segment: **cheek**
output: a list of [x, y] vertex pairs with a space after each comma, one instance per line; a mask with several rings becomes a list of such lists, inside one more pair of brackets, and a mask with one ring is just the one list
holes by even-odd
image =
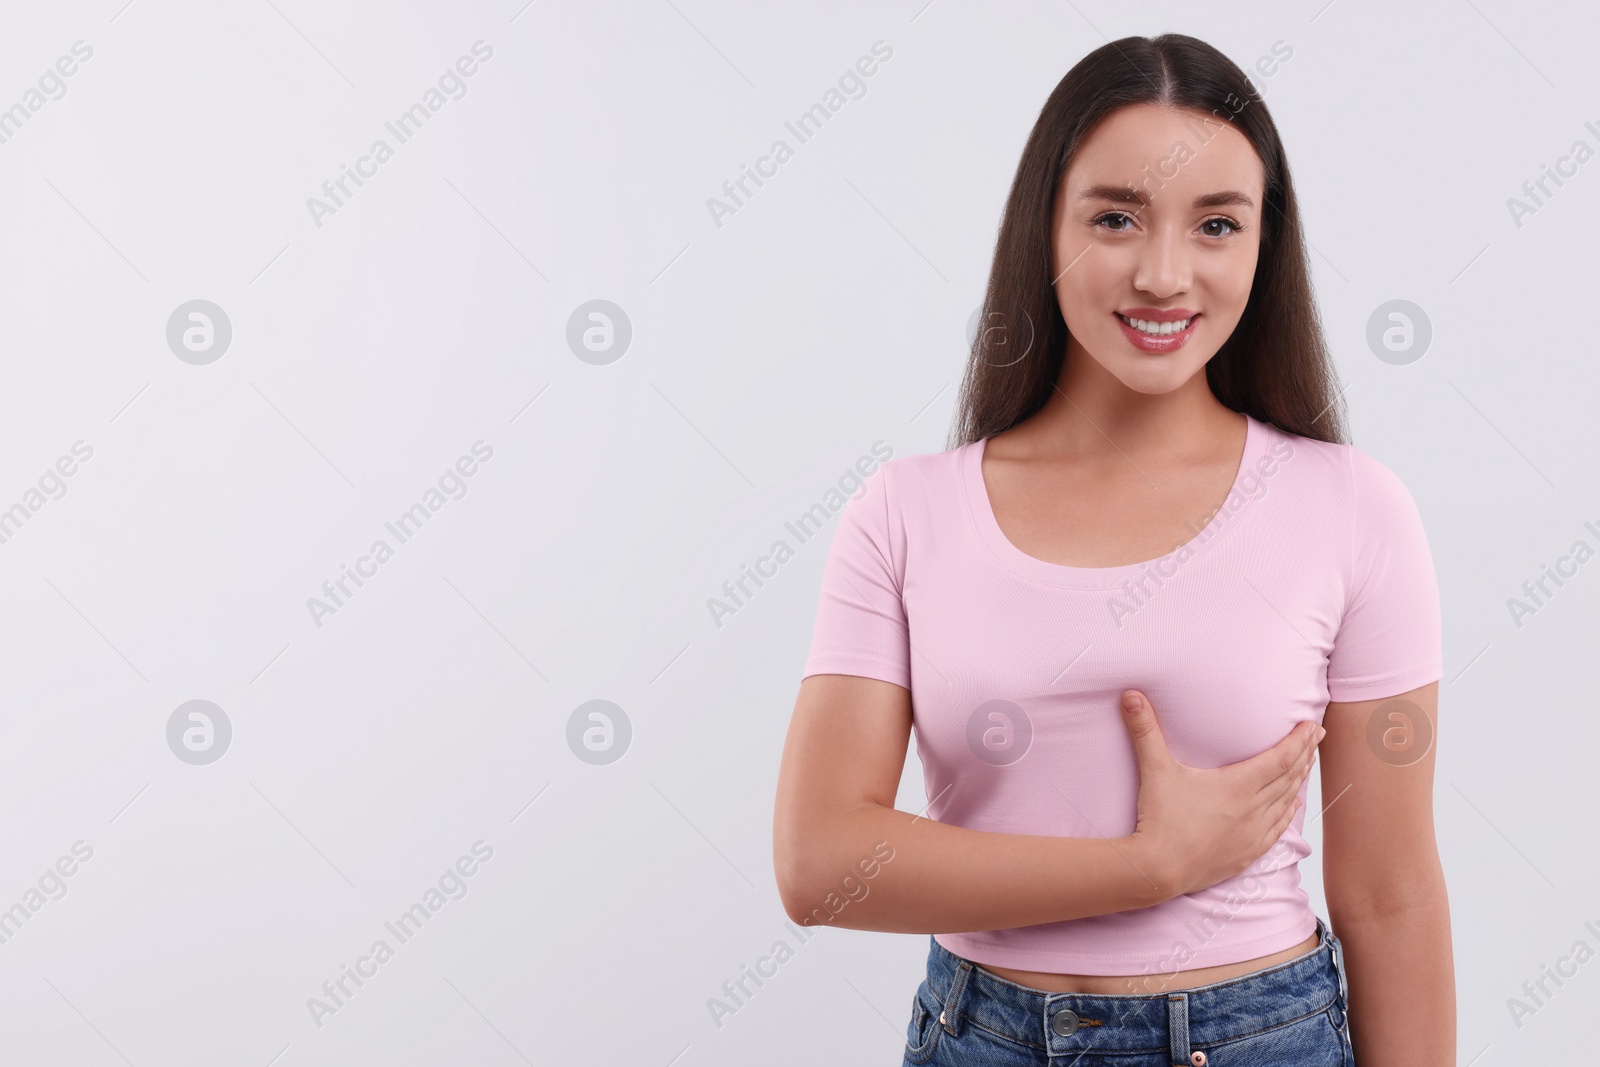
[[1242, 312], [1252, 292], [1256, 260], [1255, 254], [1243, 254], [1213, 263], [1205, 276], [1204, 287], [1218, 306], [1217, 310], [1226, 307], [1235, 312]]
[[1068, 286], [1065, 279], [1057, 287], [1057, 297], [1065, 321], [1070, 332], [1081, 336], [1114, 327], [1109, 310], [1110, 295], [1096, 290], [1088, 274]]
[[1227, 264], [1223, 283], [1238, 300], [1241, 306], [1248, 300], [1259, 259], [1259, 247], [1252, 247], [1241, 251]]
[[1134, 266], [1121, 261], [1114, 250], [1093, 247], [1074, 260], [1070, 256], [1062, 261], [1063, 267], [1070, 263], [1064, 274], [1058, 266], [1055, 293], [1065, 315], [1076, 313], [1080, 317], [1107, 314], [1116, 306], [1126, 288]]

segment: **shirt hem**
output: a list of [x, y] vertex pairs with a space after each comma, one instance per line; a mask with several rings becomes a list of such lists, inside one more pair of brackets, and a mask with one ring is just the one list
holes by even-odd
[[[1100, 954], [1024, 948], [997, 944], [963, 933], [933, 934], [935, 940], [950, 952], [976, 963], [1044, 972], [1115, 977], [1139, 977], [1172, 971], [1150, 970], [1139, 972], [1104, 969], [1115, 966], [1162, 966], [1172, 955], [1164, 954], [1155, 959], [1135, 954]], [[1316, 929], [1317, 915], [1309, 911], [1284, 930], [1248, 940], [1202, 949], [1185, 958], [1176, 970], [1188, 970], [1237, 963], [1271, 954], [1293, 946]], [[1240, 956], [1239, 951], [1265, 942], [1282, 942], [1264, 951]]]
[[911, 687], [910, 677], [903, 668], [886, 665], [878, 661], [854, 657], [835, 655], [818, 656], [806, 664], [801, 679], [820, 674], [838, 674], [870, 678], [896, 684], [909, 691]]
[[1330, 701], [1345, 703], [1391, 697], [1410, 691], [1442, 678], [1442, 665], [1436, 662], [1400, 672], [1395, 672], [1376, 678], [1353, 681], [1346, 679], [1330, 679], [1327, 685]]

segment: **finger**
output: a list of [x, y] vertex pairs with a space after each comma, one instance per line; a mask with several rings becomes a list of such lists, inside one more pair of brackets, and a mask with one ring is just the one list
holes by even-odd
[[1301, 794], [1305, 786], [1307, 780], [1305, 775], [1296, 775], [1288, 781], [1287, 786], [1286, 795], [1291, 798], [1298, 798]]
[[1291, 824], [1298, 810], [1303, 805], [1299, 795], [1295, 794], [1280, 806], [1278, 817], [1275, 823], [1274, 841], [1281, 837]]
[[1315, 749], [1313, 748], [1295, 767], [1296, 773], [1284, 777], [1283, 782], [1286, 792], [1297, 796], [1304, 787], [1308, 779], [1315, 760]]
[[1133, 744], [1136, 756], [1141, 765], [1168, 762], [1171, 758], [1150, 702], [1138, 690], [1127, 690], [1122, 695], [1121, 705], [1123, 719]]
[[1320, 736], [1321, 728], [1307, 719], [1304, 725], [1299, 725], [1271, 748], [1240, 763], [1247, 779], [1259, 791], [1276, 792], [1275, 786], [1287, 779], [1295, 779], [1309, 751], [1313, 751]]
[[1271, 798], [1267, 805], [1276, 813], [1279, 809], [1273, 805], [1292, 804], [1304, 787], [1310, 770], [1310, 761], [1306, 758], [1302, 758], [1292, 766], [1288, 772], [1278, 778], [1267, 788], [1261, 791], [1257, 795], [1264, 798]]

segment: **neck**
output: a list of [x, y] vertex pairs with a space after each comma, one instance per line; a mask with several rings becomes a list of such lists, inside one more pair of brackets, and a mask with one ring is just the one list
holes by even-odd
[[1068, 455], [1081, 459], [1177, 456], [1216, 449], [1219, 441], [1230, 439], [1244, 421], [1244, 416], [1224, 406], [1212, 393], [1202, 370], [1177, 390], [1161, 394], [1146, 394], [1131, 390], [1086, 356], [1075, 361], [1070, 354], [1045, 406], [1013, 431], [1022, 446], [1043, 456]]

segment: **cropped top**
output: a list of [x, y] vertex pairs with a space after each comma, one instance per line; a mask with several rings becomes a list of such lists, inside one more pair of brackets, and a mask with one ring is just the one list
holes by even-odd
[[[845, 506], [825, 564], [812, 641], [802, 676], [837, 673], [879, 679], [910, 690], [915, 742], [932, 820], [993, 832], [1076, 837], [1124, 837], [1136, 827], [1137, 761], [1118, 706], [1121, 692], [1134, 687], [1151, 698], [1172, 757], [1194, 767], [1220, 767], [1272, 747], [1301, 720], [1321, 721], [1327, 704], [1393, 697], [1441, 678], [1442, 624], [1435, 569], [1419, 511], [1399, 476], [1358, 448], [1293, 435], [1249, 416], [1240, 468], [1227, 500], [1190, 541], [1153, 561], [1103, 568], [1065, 567], [1026, 554], [1009, 542], [994, 517], [980, 467], [986, 438], [947, 451], [893, 458], [872, 473]], [[1274, 846], [1247, 871], [1213, 886], [1145, 908], [1009, 929], [934, 934], [945, 949], [979, 963], [1047, 972], [1104, 975], [1151, 974], [1246, 961], [1293, 946], [1314, 931], [1317, 920], [1299, 880], [1298, 862], [1308, 854], [1303, 806]]]

